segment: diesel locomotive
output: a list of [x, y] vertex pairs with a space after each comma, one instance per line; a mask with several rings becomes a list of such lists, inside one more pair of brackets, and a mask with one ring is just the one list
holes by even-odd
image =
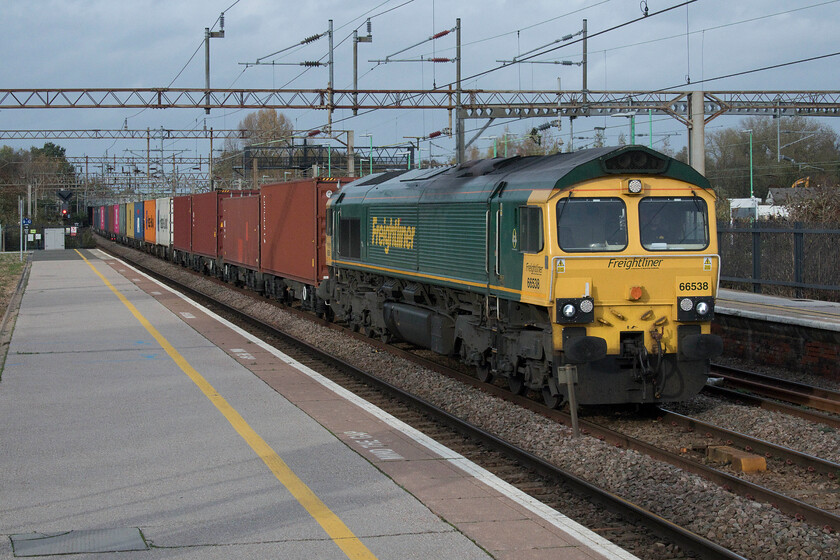
[[548, 156], [486, 159], [449, 168], [388, 173], [362, 178], [341, 188], [328, 202], [326, 239], [328, 274], [316, 292], [335, 316], [372, 336], [399, 338], [442, 354], [455, 355], [474, 368], [483, 382], [502, 377], [514, 392], [538, 391], [549, 406], [561, 406], [569, 396], [557, 369], [572, 363], [577, 369], [576, 397], [580, 404], [656, 403], [689, 399], [701, 390], [706, 381], [710, 359], [722, 352], [722, 339], [710, 333], [719, 278], [714, 211], [715, 194], [707, 180], [688, 165], [642, 146], [599, 148]]
[[354, 181], [318, 178], [263, 186], [259, 191], [216, 192], [91, 208], [94, 228], [102, 234], [189, 267], [300, 306], [383, 340], [400, 339], [464, 361], [486, 382], [502, 380], [515, 392], [537, 391], [549, 406], [559, 407], [569, 399], [563, 374], [573, 365], [577, 375], [575, 391], [579, 405], [677, 402], [695, 397], [706, 382], [710, 359], [722, 352], [722, 339], [709, 333], [720, 275], [714, 216], [715, 195], [708, 181], [692, 168], [668, 156], [640, 146], [598, 148], [556, 155], [478, 160], [452, 167], [378, 173]]

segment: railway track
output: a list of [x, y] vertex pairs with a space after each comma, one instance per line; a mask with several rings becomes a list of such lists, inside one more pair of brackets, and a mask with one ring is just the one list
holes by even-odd
[[[122, 248], [116, 255], [129, 261], [138, 268], [183, 292], [254, 331], [279, 349], [439, 441], [539, 500], [590, 527], [596, 527], [605, 538], [643, 558], [680, 558], [685, 553], [703, 558], [737, 559], [743, 557], [720, 545], [593, 484], [421, 399], [362, 370], [280, 330], [275, 326], [251, 317], [247, 313], [144, 266]], [[477, 380], [406, 351], [394, 350], [440, 372], [444, 371], [473, 385], [482, 385]], [[490, 388], [515, 401], [549, 409], [498, 388]], [[368, 343], [386, 350], [388, 346], [369, 338]], [[341, 328], [344, 332], [360, 338], [364, 337]], [[254, 293], [241, 291], [251, 299]], [[332, 329], [339, 326], [321, 322]], [[304, 314], [308, 320], [317, 321], [312, 316]]]
[[[831, 512], [786, 494], [781, 490], [773, 490], [705, 463], [703, 450], [711, 445], [733, 445], [751, 453], [762, 454], [767, 460], [786, 467], [797, 466], [798, 470], [785, 469], [789, 478], [804, 477], [814, 478], [823, 475], [830, 480], [840, 479], [840, 464], [835, 463], [746, 435], [728, 430], [657, 407], [658, 422], [663, 429], [680, 428], [686, 433], [698, 433], [703, 441], [700, 446], [681, 444], [671, 445], [673, 449], [626, 434], [626, 425], [613, 429], [590, 419], [578, 419], [584, 433], [623, 448], [634, 450], [698, 475], [742, 496], [771, 504], [791, 516], [835, 532], [840, 531], [840, 518], [835, 511], [837, 507], [830, 503]], [[398, 354], [418, 362], [428, 368], [452, 377], [547, 417], [571, 426], [570, 414], [546, 408], [539, 400], [513, 394], [506, 389], [480, 382], [470, 375], [454, 371], [435, 360], [422, 358], [409, 351], [399, 350]], [[774, 476], [777, 487], [785, 484]], [[820, 480], [813, 480], [815, 486]], [[812, 494], [820, 495], [816, 490]]]
[[727, 385], [738, 388], [745, 389], [758, 394], [834, 414], [840, 414], [840, 392], [825, 389], [744, 370], [719, 365], [715, 365], [712, 373], [724, 380]]
[[840, 428], [840, 392], [824, 389], [740, 369], [714, 364], [710, 376], [720, 378], [726, 386], [716, 385], [707, 385], [703, 390], [708, 394], [741, 401], [747, 404], [796, 416], [813, 422], [825, 424], [834, 428]]

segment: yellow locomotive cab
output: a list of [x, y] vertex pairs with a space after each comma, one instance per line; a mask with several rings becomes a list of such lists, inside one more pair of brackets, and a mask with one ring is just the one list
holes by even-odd
[[[655, 177], [637, 178], [617, 176], [578, 185], [571, 189], [557, 192], [547, 202], [548, 222], [557, 228], [551, 236], [551, 306], [554, 348], [565, 362], [581, 362], [582, 375], [603, 376], [604, 383], [617, 382], [617, 395], [631, 389], [634, 382], [643, 393], [650, 385], [652, 399], [667, 398], [668, 390], [683, 390], [667, 385], [673, 369], [691, 367], [692, 362], [703, 362], [719, 352], [719, 339], [709, 334], [720, 271], [714, 217], [714, 192], [669, 178]], [[705, 367], [698, 367], [694, 385], [705, 383]]]

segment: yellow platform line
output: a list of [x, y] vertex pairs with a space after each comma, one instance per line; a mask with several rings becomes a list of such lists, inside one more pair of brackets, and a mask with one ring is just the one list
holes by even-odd
[[341, 550], [351, 559], [376, 559], [374, 555], [352, 532], [287, 465], [277, 454], [247, 423], [241, 416], [185, 358], [151, 324], [122, 293], [117, 290], [77, 249], [76, 251], [81, 258], [119, 299], [162, 347], [170, 357], [227, 419], [232, 426], [267, 466], [275, 476], [326, 532]]

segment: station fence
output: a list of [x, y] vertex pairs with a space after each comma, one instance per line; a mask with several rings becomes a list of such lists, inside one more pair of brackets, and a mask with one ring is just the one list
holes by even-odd
[[783, 222], [768, 221], [748, 223], [733, 223], [724, 222], [718, 224], [718, 245], [721, 258], [721, 286], [729, 288], [781, 296], [829, 301], [840, 301], [840, 230], [825, 226]]

